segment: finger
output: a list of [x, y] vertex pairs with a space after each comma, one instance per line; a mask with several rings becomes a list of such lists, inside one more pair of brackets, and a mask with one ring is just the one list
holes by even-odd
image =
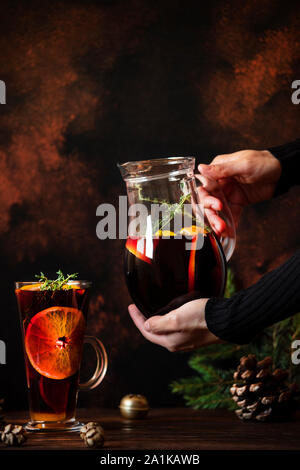
[[210, 176], [198, 175], [197, 176], [198, 180], [200, 180], [204, 188], [210, 193], [215, 192], [219, 189], [219, 185], [217, 180]]
[[131, 317], [133, 321], [139, 330], [144, 330], [144, 324], [147, 319], [146, 318], [134, 304], [132, 304], [128, 306], [128, 310]]
[[198, 187], [198, 191], [200, 202], [204, 208], [210, 208], [217, 211], [221, 211], [223, 206], [221, 200], [215, 197], [210, 195], [207, 190], [202, 187]]
[[[190, 333], [184, 334], [186, 333], [180, 332], [176, 332], [168, 335], [166, 344], [166, 348], [171, 352], [186, 351], [190, 351], [196, 348], [196, 344], [192, 342], [190, 337]], [[197, 338], [198, 340], [201, 338]]]
[[183, 333], [184, 331], [191, 330], [193, 331], [199, 327], [199, 319], [201, 316], [201, 312], [204, 310], [207, 299], [197, 299], [185, 303], [179, 307], [162, 316], [157, 315], [147, 319], [145, 328], [156, 334], [163, 334], [168, 335], [176, 333]]
[[163, 336], [156, 335], [151, 332], [147, 331], [145, 328], [146, 317], [144, 316], [134, 304], [130, 304], [128, 308], [129, 313], [134, 323], [141, 333], [145, 338], [153, 343], [160, 345], [164, 347], [167, 347], [167, 339], [166, 337], [162, 335]]
[[195, 338], [191, 338], [190, 332], [184, 333], [186, 332], [176, 332], [168, 335], [166, 346], [170, 352], [186, 351], [186, 352], [194, 350], [197, 347], [201, 346], [202, 340], [202, 336], [200, 332]]
[[219, 343], [223, 341], [213, 335], [213, 334], [204, 332], [204, 334], [199, 333], [196, 337], [191, 338], [191, 336], [189, 333], [185, 334], [179, 333], [170, 334], [166, 345], [167, 349], [172, 352], [187, 352], [192, 351], [196, 348], [202, 347], [209, 344]]
[[[226, 163], [231, 162], [231, 163], [238, 160], [240, 158], [241, 158], [240, 152], [234, 152], [236, 153], [226, 154], [222, 154], [218, 155], [215, 157], [213, 159], [210, 163], [211, 164], [222, 164]], [[237, 155], [238, 154], [240, 155]]]
[[[206, 215], [215, 233], [219, 236], [228, 236], [228, 228], [223, 218], [219, 216], [218, 211], [222, 211], [224, 206], [223, 201], [224, 195], [222, 191], [221, 185], [217, 181], [209, 177], [204, 177], [203, 175], [199, 175], [198, 180], [199, 178], [204, 186], [202, 188], [198, 188], [200, 195], [202, 198], [201, 202], [204, 206]], [[206, 198], [210, 197], [213, 198], [213, 205], [209, 204], [210, 200], [208, 198], [208, 204], [206, 204]], [[214, 196], [210, 196], [210, 192], [214, 192]], [[215, 201], [219, 202], [218, 209]]]
[[148, 331], [155, 334], [162, 335], [168, 334], [173, 332], [180, 331], [180, 323], [176, 314], [176, 311], [172, 311], [164, 316], [154, 316], [150, 318], [146, 321], [145, 328]]
[[205, 210], [205, 213], [208, 219], [211, 226], [219, 237], [222, 233], [224, 237], [227, 232], [227, 227], [225, 221], [219, 216], [218, 211], [222, 211], [223, 207], [223, 202], [219, 199], [213, 196], [210, 196], [206, 189], [202, 187], [199, 187], [198, 190], [201, 204]]
[[226, 164], [225, 162], [224, 164], [220, 164], [202, 165], [204, 164], [199, 165], [199, 170], [201, 173], [203, 175], [211, 177], [217, 180], [222, 178], [231, 177], [236, 175], [236, 171], [234, 167]]
[[205, 213], [208, 219], [209, 223], [216, 234], [216, 235], [220, 237], [221, 235], [225, 236], [226, 234], [227, 227], [225, 221], [214, 211], [210, 209], [205, 209]]
[[223, 181], [221, 180], [217, 180], [210, 177], [205, 176], [201, 175], [197, 175], [197, 178], [201, 181], [202, 185], [202, 188], [206, 191], [207, 195], [211, 196], [215, 198], [221, 203], [223, 208], [223, 204], [222, 200], [223, 194], [219, 181]]

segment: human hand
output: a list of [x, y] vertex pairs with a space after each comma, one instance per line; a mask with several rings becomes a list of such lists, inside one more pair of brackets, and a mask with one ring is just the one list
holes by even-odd
[[163, 346], [172, 352], [179, 351], [189, 351], [204, 345], [222, 341], [208, 330], [205, 319], [205, 307], [208, 299], [198, 299], [189, 302], [163, 316], [156, 316], [146, 319], [134, 304], [128, 306], [129, 313], [135, 324], [145, 338], [154, 343]]
[[252, 204], [269, 199], [273, 196], [275, 188], [281, 174], [281, 167], [280, 162], [268, 151], [244, 150], [229, 154], [216, 156], [209, 165], [204, 164], [200, 164], [198, 168], [201, 174], [195, 176], [201, 181], [203, 186], [199, 188], [200, 201], [204, 205], [206, 214], [210, 222], [221, 232], [224, 230], [224, 222], [217, 213], [222, 209], [223, 204], [220, 189], [223, 191], [226, 200], [229, 204], [236, 227], [243, 209], [247, 205]]

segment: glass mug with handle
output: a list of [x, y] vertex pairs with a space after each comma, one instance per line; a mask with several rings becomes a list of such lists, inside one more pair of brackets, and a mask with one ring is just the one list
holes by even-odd
[[[42, 290], [40, 282], [15, 282], [15, 289], [21, 321], [27, 381], [29, 396], [30, 420], [26, 426], [26, 430], [33, 431], [78, 431], [82, 425], [76, 418], [76, 409], [78, 390], [90, 390], [96, 387], [102, 382], [107, 370], [107, 353], [101, 341], [95, 337], [85, 335], [91, 282], [77, 280], [68, 282], [57, 290]], [[96, 368], [91, 378], [85, 383], [79, 383], [79, 373], [83, 347], [83, 343], [89, 343], [94, 349], [96, 356]]]
[[187, 302], [202, 297], [223, 296], [226, 282], [227, 262], [233, 253], [236, 239], [233, 218], [225, 199], [219, 187], [214, 194], [223, 201], [223, 209], [217, 215], [225, 222], [226, 232], [217, 233], [210, 217], [203, 205], [199, 188], [201, 184], [194, 175], [195, 157], [166, 157], [164, 158], [129, 162], [118, 165], [126, 185], [128, 200], [128, 235], [125, 247], [125, 276], [129, 292], [134, 302], [146, 317], [165, 314]]

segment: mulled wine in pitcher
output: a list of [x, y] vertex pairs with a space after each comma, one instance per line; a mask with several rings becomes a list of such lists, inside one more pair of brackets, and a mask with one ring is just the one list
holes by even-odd
[[125, 254], [124, 265], [126, 282], [133, 301], [145, 316], [161, 315], [193, 299], [223, 296], [226, 282], [226, 262], [234, 251], [235, 239], [234, 224], [228, 207], [224, 201], [225, 212], [220, 214], [230, 229], [230, 236], [218, 237], [210, 225], [200, 201], [194, 174], [195, 159], [191, 157], [171, 157], [167, 158], [125, 163], [119, 166], [126, 184], [129, 204], [128, 219], [128, 236], [125, 246]]

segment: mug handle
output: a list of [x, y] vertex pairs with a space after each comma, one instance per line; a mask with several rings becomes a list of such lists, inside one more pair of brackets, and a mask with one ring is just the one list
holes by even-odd
[[104, 378], [106, 374], [108, 363], [107, 354], [105, 348], [102, 343], [99, 339], [93, 336], [84, 336], [84, 343], [88, 343], [93, 347], [96, 354], [97, 364], [94, 373], [90, 379], [83, 383], [79, 383], [79, 390], [84, 391], [91, 390], [95, 388], [101, 383]]

